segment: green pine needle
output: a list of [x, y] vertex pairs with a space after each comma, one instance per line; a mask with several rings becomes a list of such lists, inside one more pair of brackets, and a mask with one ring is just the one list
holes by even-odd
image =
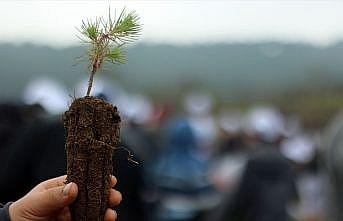
[[108, 62], [113, 63], [125, 64], [126, 62], [126, 53], [119, 48], [121, 47], [117, 47], [108, 51], [108, 54], [106, 56]]
[[140, 19], [136, 12], [132, 11], [127, 14], [125, 9], [123, 9], [118, 18], [112, 16], [109, 9], [109, 15], [107, 19], [103, 17], [97, 18], [93, 20], [82, 21], [82, 25], [79, 31], [82, 37], [78, 37], [82, 40], [82, 42], [89, 45], [86, 55], [90, 63], [89, 65], [91, 72], [87, 94], [89, 95], [92, 85], [94, 75], [101, 67], [104, 62], [109, 62], [115, 64], [124, 64], [126, 61], [126, 54], [122, 49], [126, 44], [137, 40], [140, 35], [142, 28], [142, 26], [139, 21]]

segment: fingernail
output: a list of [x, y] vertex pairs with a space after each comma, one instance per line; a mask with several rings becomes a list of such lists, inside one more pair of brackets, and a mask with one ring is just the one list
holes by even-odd
[[70, 192], [72, 185], [72, 183], [69, 183], [66, 185], [65, 186], [62, 191], [62, 192], [64, 196], [68, 196]]

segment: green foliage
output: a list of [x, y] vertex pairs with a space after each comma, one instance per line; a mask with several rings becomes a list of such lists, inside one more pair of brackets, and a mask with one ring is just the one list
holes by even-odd
[[118, 18], [117, 21], [112, 30], [112, 35], [116, 36], [119, 41], [124, 42], [129, 42], [134, 41], [138, 37], [141, 30], [141, 26], [139, 24], [139, 18], [135, 12], [134, 11], [127, 14], [126, 15], [124, 9]]
[[112, 18], [110, 11], [108, 18], [101, 17], [91, 20], [83, 21], [81, 27], [79, 31], [82, 35], [81, 39], [83, 43], [90, 44], [90, 46], [86, 54], [90, 63], [90, 67], [96, 67], [97, 71], [103, 63], [105, 61], [116, 64], [122, 64], [126, 62], [125, 54], [126, 54], [123, 50], [123, 46], [134, 41], [139, 37], [141, 30], [141, 25], [139, 21], [139, 17], [134, 10], [128, 13], [127, 14], [124, 8], [118, 18]]
[[109, 9], [109, 15], [107, 19], [103, 17], [99, 17], [93, 20], [82, 21], [81, 29], [79, 31], [83, 37], [79, 37], [83, 43], [90, 45], [86, 53], [91, 71], [90, 78], [88, 84], [87, 96], [89, 95], [91, 90], [94, 75], [101, 67], [104, 62], [109, 62], [115, 64], [124, 64], [126, 61], [126, 53], [122, 50], [123, 46], [134, 41], [139, 37], [141, 30], [141, 25], [139, 21], [139, 17], [134, 10], [128, 13], [127, 14], [124, 8], [118, 18], [112, 18]]
[[121, 51], [120, 47], [117, 47], [110, 50], [109, 50], [106, 57], [108, 62], [115, 63], [124, 64], [126, 61], [126, 55], [125, 57], [126, 53], [122, 50]]
[[91, 41], [96, 41], [97, 38], [99, 33], [99, 23], [97, 18], [96, 21], [89, 21], [88, 19], [87, 23], [84, 21], [82, 21], [82, 25], [81, 28], [82, 32], [81, 32], [84, 36], [88, 37]]

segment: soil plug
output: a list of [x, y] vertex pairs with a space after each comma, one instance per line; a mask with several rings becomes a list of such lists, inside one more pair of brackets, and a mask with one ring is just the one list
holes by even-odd
[[78, 186], [78, 195], [76, 200], [70, 207], [73, 221], [103, 221], [105, 212], [107, 205], [110, 187], [110, 177], [112, 173], [112, 159], [113, 151], [119, 146], [120, 126], [120, 117], [117, 108], [101, 99], [91, 96], [90, 97], [94, 75], [98, 73], [104, 63], [109, 62], [115, 64], [122, 64], [126, 62], [125, 53], [122, 47], [138, 38], [141, 30], [141, 26], [139, 22], [139, 18], [134, 11], [126, 13], [125, 8], [117, 18], [112, 18], [110, 11], [107, 19], [102, 17], [91, 20], [83, 21], [80, 31], [82, 42], [90, 45], [84, 57], [89, 61], [89, 67], [90, 73], [86, 95], [85, 97], [75, 99], [63, 116], [64, 126], [67, 133], [66, 143], [67, 161], [67, 182], [75, 182]]

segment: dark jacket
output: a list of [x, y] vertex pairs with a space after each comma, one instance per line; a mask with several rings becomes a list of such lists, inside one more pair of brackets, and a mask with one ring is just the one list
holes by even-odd
[[5, 205], [0, 204], [0, 221], [12, 221], [10, 220], [9, 211], [9, 207], [11, 203], [8, 203]]
[[234, 194], [227, 199], [220, 220], [259, 221], [285, 221], [289, 219], [286, 211], [287, 204], [292, 198], [296, 196], [295, 183], [295, 175], [290, 165], [277, 150], [270, 148], [263, 148], [264, 150], [258, 153], [249, 159], [244, 172], [239, 186]]

